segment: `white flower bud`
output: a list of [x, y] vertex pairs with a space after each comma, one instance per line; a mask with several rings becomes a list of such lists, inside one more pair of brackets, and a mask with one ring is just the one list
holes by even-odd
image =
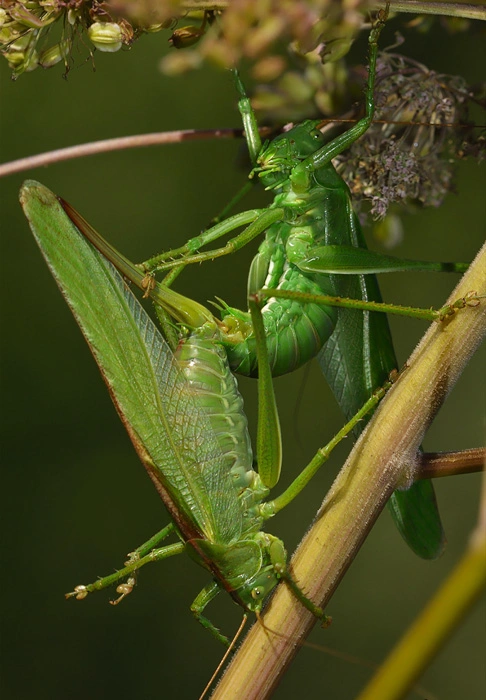
[[116, 52], [122, 47], [122, 30], [119, 24], [104, 22], [106, 23], [94, 22], [88, 29], [88, 35], [90, 40], [97, 49], [103, 52]]

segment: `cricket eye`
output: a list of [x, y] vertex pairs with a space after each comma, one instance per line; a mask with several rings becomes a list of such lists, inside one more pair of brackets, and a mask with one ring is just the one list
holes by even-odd
[[256, 600], [260, 598], [262, 596], [263, 592], [263, 588], [261, 587], [255, 587], [251, 592], [251, 596]]

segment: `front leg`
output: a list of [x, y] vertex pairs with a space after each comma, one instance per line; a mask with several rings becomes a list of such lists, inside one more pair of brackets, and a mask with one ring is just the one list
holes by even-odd
[[220, 591], [220, 586], [214, 581], [213, 581], [202, 589], [193, 602], [191, 606], [191, 611], [201, 625], [206, 629], [220, 642], [227, 647], [228, 647], [230, 643], [229, 639], [218, 630], [209, 619], [202, 615], [202, 612], [211, 600], [213, 600]]
[[376, 76], [376, 65], [378, 50], [378, 40], [388, 14], [389, 5], [387, 4], [386, 9], [380, 12], [368, 40], [369, 54], [368, 78], [365, 90], [365, 116], [348, 130], [309, 156], [293, 168], [290, 176], [293, 192], [304, 192], [308, 190], [312, 173], [321, 168], [330, 164], [333, 159], [349, 147], [367, 131], [373, 119], [375, 108], [374, 91]]

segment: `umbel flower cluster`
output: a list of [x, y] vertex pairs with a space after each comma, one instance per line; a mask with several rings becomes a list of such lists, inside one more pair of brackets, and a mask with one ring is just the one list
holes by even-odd
[[123, 45], [130, 46], [142, 32], [160, 29], [161, 25], [146, 23], [137, 20], [135, 16], [130, 21], [120, 13], [116, 2], [87, 2], [83, 0], [41, 0], [37, 2], [0, 0], [0, 48], [13, 72], [14, 79], [24, 72], [30, 72], [38, 67], [49, 68], [61, 62], [69, 71], [73, 47], [76, 41], [84, 43], [90, 52], [93, 48], [108, 52], [118, 51]]
[[[60, 62], [67, 72], [80, 55], [79, 48], [84, 46], [88, 56], [95, 51], [113, 52], [129, 48], [143, 33], [164, 31], [173, 49], [161, 61], [163, 71], [173, 73], [198, 67], [206, 61], [226, 68], [239, 65], [242, 60], [257, 84], [251, 102], [261, 118], [275, 124], [329, 116], [350, 108], [349, 96], [361, 105], [366, 71], [350, 73], [343, 60], [354, 38], [364, 26], [369, 0], [222, 0], [210, 3], [200, 0], [48, 0], [28, 1], [0, 0], [0, 50], [10, 65], [14, 78], [39, 67], [48, 68]], [[365, 224], [367, 217], [383, 219], [390, 205], [408, 203], [437, 207], [452, 188], [455, 161], [467, 155], [479, 158], [485, 142], [478, 132], [466, 127], [468, 105], [472, 102], [485, 102], [479, 86], [474, 92], [460, 79], [434, 73], [418, 63], [390, 51], [383, 51], [377, 65], [375, 125], [335, 161], [339, 171], [351, 188], [354, 204]], [[345, 115], [352, 121], [362, 116], [352, 109]], [[360, 209], [361, 200], [372, 201]]]
[[74, 42], [84, 43], [90, 52], [94, 48], [106, 52], [114, 52], [131, 45], [142, 33], [167, 30], [170, 43], [176, 48], [189, 49], [178, 56], [175, 52], [166, 59], [166, 71], [176, 72], [199, 65], [206, 60], [228, 67], [247, 57], [254, 65], [259, 75], [268, 79], [282, 71], [285, 66], [282, 48], [291, 44], [304, 53], [324, 44], [330, 59], [345, 53], [363, 22], [363, 14], [368, 6], [367, 0], [352, 0], [342, 3], [331, 0], [226, 0], [212, 3], [184, 0], [50, 0], [28, 1], [0, 0], [0, 48], [13, 71], [14, 78], [39, 66], [48, 68], [62, 61], [69, 70]]

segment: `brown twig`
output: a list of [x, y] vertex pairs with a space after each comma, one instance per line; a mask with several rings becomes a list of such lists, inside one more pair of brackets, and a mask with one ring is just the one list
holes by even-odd
[[484, 448], [473, 448], [462, 451], [454, 452], [421, 453], [420, 461], [420, 470], [417, 475], [416, 479], [427, 479], [479, 472], [485, 467], [486, 451]]
[[[183, 141], [202, 140], [214, 138], [228, 139], [241, 138], [244, 130], [228, 128], [222, 129], [196, 130], [192, 129], [163, 132], [158, 132], [107, 139], [54, 150], [5, 163], [0, 165], [0, 177], [4, 177], [15, 173], [49, 165], [59, 162], [114, 151], [165, 144], [178, 143]], [[262, 133], [269, 133], [266, 128]]]

